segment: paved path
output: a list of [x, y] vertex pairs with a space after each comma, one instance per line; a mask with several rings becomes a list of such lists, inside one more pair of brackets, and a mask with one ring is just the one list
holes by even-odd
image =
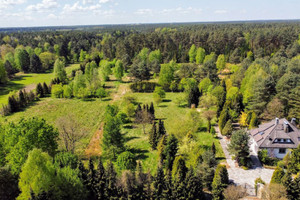
[[230, 155], [228, 151], [227, 146], [230, 142], [224, 138], [220, 133], [219, 128], [218, 126], [214, 126], [217, 134], [220, 139], [221, 140], [219, 140], [224, 152], [228, 166], [228, 169], [229, 179], [238, 185], [242, 185], [242, 186], [246, 187], [249, 195], [255, 195], [255, 188], [254, 190], [255, 179], [260, 177], [263, 180], [267, 183], [269, 183], [271, 179], [274, 170], [268, 169], [263, 168], [257, 156], [251, 153], [250, 155], [252, 160], [254, 164], [252, 168], [253, 169], [245, 170], [243, 169], [238, 167], [235, 161], [231, 159], [232, 156]]

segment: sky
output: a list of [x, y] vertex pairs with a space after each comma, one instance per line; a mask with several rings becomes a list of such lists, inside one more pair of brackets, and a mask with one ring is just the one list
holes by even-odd
[[255, 20], [294, 19], [300, 19], [300, 0], [146, 0], [71, 0], [0, 0], [0, 27], [23, 27], [46, 26], [83, 25], [118, 24], [153, 23], [188, 22], [234, 21]]

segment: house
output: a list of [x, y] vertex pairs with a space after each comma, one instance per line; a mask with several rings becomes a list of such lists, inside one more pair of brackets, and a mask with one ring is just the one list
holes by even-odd
[[292, 149], [296, 148], [300, 143], [300, 132], [296, 126], [296, 120], [294, 117], [290, 122], [283, 118], [281, 119], [277, 118], [269, 122], [262, 124], [257, 128], [249, 130], [249, 134], [251, 135], [250, 144], [251, 142], [250, 148], [253, 153], [257, 154], [259, 150], [266, 149], [268, 150], [268, 154], [272, 157], [276, 157], [281, 159], [288, 153], [288, 149]]

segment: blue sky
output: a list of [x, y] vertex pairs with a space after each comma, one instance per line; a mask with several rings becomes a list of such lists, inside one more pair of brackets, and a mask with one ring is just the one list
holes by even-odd
[[300, 19], [300, 0], [217, 0], [149, 0], [145, 1], [141, 0], [50, 0], [0, 0], [0, 27], [50, 26], [71, 25], [117, 24], [140, 23], [184, 22], [222, 21], [245, 20], [278, 19]]

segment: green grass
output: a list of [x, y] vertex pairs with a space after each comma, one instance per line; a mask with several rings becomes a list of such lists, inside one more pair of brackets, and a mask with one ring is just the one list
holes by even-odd
[[0, 86], [0, 104], [6, 104], [10, 92], [19, 90], [23, 88], [32, 84], [36, 84], [46, 82], [46, 83], [50, 83], [50, 82], [53, 77], [53, 75], [50, 71], [49, 73], [33, 74], [35, 73], [28, 74], [20, 73], [16, 74], [16, 76], [6, 84]]
[[77, 153], [82, 154], [89, 142], [94, 132], [99, 128], [103, 118], [105, 108], [109, 103], [106, 101], [101, 101], [97, 99], [93, 101], [84, 101], [76, 99], [64, 99], [48, 98], [44, 98], [34, 103], [36, 104], [27, 108], [22, 112], [18, 112], [6, 117], [2, 117], [0, 121], [4, 122], [16, 122], [22, 118], [37, 117], [43, 118], [49, 123], [55, 126], [57, 119], [61, 117], [66, 115], [67, 113], [71, 113], [82, 128], [82, 129], [86, 131], [87, 135], [86, 137], [82, 139], [77, 149]]
[[[126, 132], [125, 137], [131, 139], [125, 145], [130, 149], [134, 149], [137, 157], [142, 159], [143, 167], [145, 171], [150, 170], [152, 174], [156, 171], [157, 167], [158, 159], [158, 155], [157, 151], [153, 151], [150, 146], [147, 133], [151, 130], [151, 125], [148, 125], [147, 128], [146, 135], [143, 134], [142, 126], [133, 125], [133, 129], [122, 129]], [[158, 106], [155, 105], [155, 116], [160, 119], [164, 119], [165, 125], [166, 130], [168, 134], [172, 133], [176, 135], [176, 124], [181, 122], [187, 116], [191, 109], [184, 107], [178, 107], [174, 101], [177, 98], [185, 96], [183, 93], [166, 93], [165, 101]], [[199, 153], [203, 153], [205, 151], [210, 149], [213, 142], [215, 143], [217, 152], [216, 151], [216, 156], [218, 160], [223, 161], [225, 157], [219, 142], [217, 138], [214, 138], [211, 134], [204, 131], [196, 132], [194, 137], [195, 147], [188, 152], [187, 161], [187, 165], [194, 165]], [[146, 103], [150, 104], [153, 100], [153, 93], [132, 93], [131, 96], [134, 96], [138, 102], [142, 103]], [[206, 122], [203, 121], [203, 126], [206, 127]], [[181, 141], [180, 146], [183, 145]]]
[[[43, 118], [49, 123], [55, 126], [57, 119], [71, 112], [82, 127], [87, 132], [87, 136], [81, 140], [76, 152], [83, 155], [84, 151], [93, 135], [100, 125], [103, 120], [104, 111], [106, 106], [113, 103], [119, 105], [121, 105], [124, 89], [128, 88], [129, 83], [120, 83], [116, 81], [111, 81], [106, 83], [106, 85], [111, 87], [108, 89], [111, 93], [110, 97], [106, 98], [104, 102], [97, 99], [90, 101], [84, 101], [76, 99], [58, 99], [49, 97], [37, 102], [33, 105], [28, 107], [22, 112], [15, 113], [9, 116], [1, 118], [0, 122], [6, 123], [12, 121], [16, 122], [23, 117], [39, 117]], [[148, 134], [151, 128], [151, 124], [147, 125], [145, 135], [141, 125], [129, 124], [129, 126], [125, 126], [121, 129], [126, 141], [125, 144], [126, 148], [134, 153], [137, 159], [141, 160], [144, 171], [150, 171], [153, 175], [157, 169], [158, 157], [157, 150], [152, 150], [149, 143]], [[182, 93], [166, 93], [166, 98], [159, 106], [155, 105], [155, 114], [156, 118], [163, 119], [165, 123], [165, 127], [168, 134], [174, 134], [176, 135], [181, 125], [185, 128], [184, 120], [192, 110], [186, 107], [178, 107], [175, 102], [176, 98], [181, 98], [185, 95]], [[213, 142], [215, 143], [217, 151], [216, 155], [218, 160], [224, 160], [224, 154], [217, 139], [202, 129], [194, 134], [193, 147], [185, 144], [187, 147], [192, 149], [185, 153], [187, 154], [187, 165], [193, 165], [198, 155], [206, 150], [210, 149]], [[145, 104], [150, 104], [153, 100], [153, 93], [135, 93], [127, 92], [132, 96], [136, 98], [138, 102]], [[74, 69], [79, 65], [71, 65], [68, 72], [71, 73], [71, 68]], [[206, 126], [206, 122], [202, 120], [202, 128]], [[180, 146], [184, 145], [181, 139], [180, 141]]]
[[[7, 104], [8, 97], [10, 92], [16, 91], [25, 88], [25, 87], [33, 84], [36, 85], [36, 84], [45, 82], [49, 84], [50, 82], [53, 78], [54, 77], [52, 71], [48, 71], [50, 72], [37, 74], [35, 73], [25, 73], [27, 74], [21, 73], [17, 73], [15, 77], [6, 84], [4, 85], [0, 85], [0, 105], [3, 104]], [[68, 76], [71, 75], [72, 69], [77, 69], [81, 66], [78, 64], [74, 64], [67, 67], [66, 66], [66, 71]]]

